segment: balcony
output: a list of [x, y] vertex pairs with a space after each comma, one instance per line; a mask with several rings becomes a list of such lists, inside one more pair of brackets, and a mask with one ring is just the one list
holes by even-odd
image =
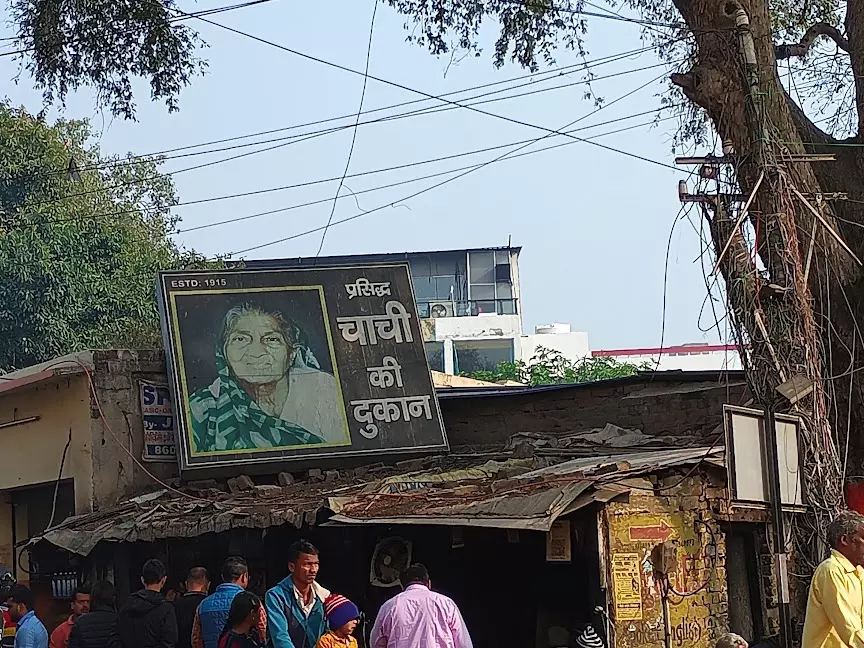
[[518, 315], [518, 299], [511, 298], [509, 299], [477, 300], [454, 301], [444, 300], [418, 300], [417, 304], [420, 318], [441, 317], [467, 317], [487, 315], [491, 314], [498, 315]]

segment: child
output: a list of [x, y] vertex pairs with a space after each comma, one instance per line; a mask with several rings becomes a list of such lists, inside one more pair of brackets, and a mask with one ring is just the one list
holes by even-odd
[[360, 614], [358, 607], [352, 602], [343, 596], [336, 594], [331, 594], [324, 603], [325, 613], [330, 629], [319, 639], [316, 648], [358, 648], [357, 640], [351, 635], [359, 622]]
[[218, 648], [259, 648], [263, 645], [262, 640], [258, 637], [257, 628], [259, 616], [261, 612], [261, 601], [254, 593], [244, 591], [237, 594], [232, 602], [227, 620], [218, 643]]

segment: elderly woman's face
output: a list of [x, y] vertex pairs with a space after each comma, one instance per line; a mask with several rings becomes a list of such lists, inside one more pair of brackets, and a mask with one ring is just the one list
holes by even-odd
[[229, 366], [236, 377], [250, 383], [262, 383], [275, 382], [285, 375], [288, 368], [291, 349], [280, 328], [276, 319], [269, 315], [253, 312], [240, 317], [229, 330], [226, 343], [225, 352]]

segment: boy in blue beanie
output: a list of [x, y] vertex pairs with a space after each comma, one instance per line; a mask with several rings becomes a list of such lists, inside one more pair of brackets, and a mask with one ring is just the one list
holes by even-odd
[[344, 596], [332, 593], [324, 602], [325, 614], [330, 630], [323, 635], [318, 642], [316, 648], [358, 648], [357, 640], [352, 635], [359, 621], [360, 613], [358, 607]]

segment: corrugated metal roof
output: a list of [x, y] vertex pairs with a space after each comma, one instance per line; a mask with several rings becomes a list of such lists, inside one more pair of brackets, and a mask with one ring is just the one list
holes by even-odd
[[690, 448], [679, 450], [649, 451], [578, 459], [527, 472], [511, 479], [479, 481], [469, 485], [458, 482], [449, 487], [436, 483], [430, 483], [407, 492], [375, 491], [329, 498], [329, 508], [335, 512], [332, 522], [344, 524], [411, 524], [420, 525], [439, 524], [523, 529], [548, 531], [557, 517], [595, 501], [606, 501], [616, 494], [629, 491], [632, 487], [632, 478], [681, 465], [696, 465], [705, 461], [722, 466], [723, 448]]
[[248, 492], [233, 495], [213, 489], [190, 497], [165, 490], [136, 498], [104, 511], [73, 517], [28, 542], [28, 547], [43, 541], [85, 556], [100, 542], [128, 542], [196, 536], [239, 528], [265, 528], [289, 524], [299, 527], [318, 523], [320, 511], [336, 513], [327, 524], [411, 524], [490, 527], [548, 530], [557, 517], [595, 501], [606, 501], [640, 483], [650, 489], [650, 482], [633, 478], [677, 466], [707, 463], [722, 466], [723, 448], [690, 448], [686, 449], [645, 451], [571, 460], [553, 465], [543, 458], [480, 462], [463, 459], [433, 459], [426, 470], [385, 474], [371, 480], [354, 479], [341, 483], [301, 483], [289, 487], [259, 486]]

